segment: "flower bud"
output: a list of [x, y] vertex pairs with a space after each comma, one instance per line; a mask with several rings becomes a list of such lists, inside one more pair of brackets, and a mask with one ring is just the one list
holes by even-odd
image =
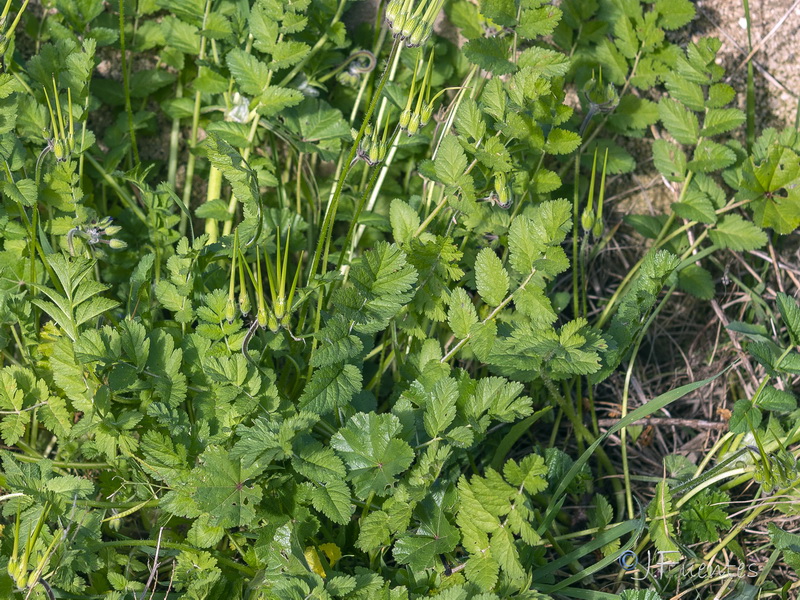
[[112, 239], [107, 243], [109, 243], [109, 247], [112, 249], [122, 249], [127, 248], [127, 243], [121, 240], [117, 239]]
[[402, 0], [391, 0], [386, 7], [385, 15], [385, 19], [390, 29], [393, 25], [402, 8]]
[[244, 315], [248, 315], [252, 307], [250, 300], [249, 295], [243, 288], [240, 292], [238, 300], [240, 312]]
[[404, 13], [400, 12], [402, 13], [398, 14], [390, 28], [392, 32], [394, 37], [398, 37], [402, 35], [402, 30], [405, 24], [409, 17]]
[[421, 111], [420, 118], [421, 122], [420, 123], [420, 127], [423, 128], [427, 125], [430, 120], [432, 116], [433, 110], [433, 104], [431, 103], [424, 106]]
[[104, 228], [105, 234], [109, 236], [112, 236], [116, 234], [120, 231], [121, 231], [122, 227], [117, 225], [112, 225], [114, 226], [108, 226]]
[[359, 144], [358, 152], [365, 155], [369, 153], [373, 145], [372, 142], [371, 137], [365, 135], [361, 140]]
[[367, 161], [370, 165], [374, 165], [380, 162], [380, 144], [374, 144], [370, 149], [367, 156]]
[[591, 210], [585, 208], [581, 216], [581, 224], [584, 231], [587, 232], [593, 229], [595, 222], [595, 218], [594, 211], [589, 211]]
[[66, 140], [60, 139], [54, 140], [53, 150], [55, 157], [58, 162], [62, 162], [68, 159], [70, 154], [68, 146]]
[[405, 110], [401, 112], [399, 119], [399, 126], [401, 130], [407, 130], [412, 116], [411, 110]]
[[420, 21], [411, 33], [406, 40], [406, 45], [409, 47], [418, 47], [423, 45], [428, 39], [432, 33], [432, 28], [430, 24], [425, 22]]
[[495, 191], [497, 192], [498, 196], [502, 197], [502, 195], [505, 191], [507, 197], [506, 182], [506, 178], [504, 173], [500, 172], [500, 173], [495, 174]]
[[604, 224], [602, 219], [596, 219], [592, 231], [593, 235], [597, 238], [601, 237], [604, 231]]
[[412, 16], [406, 19], [400, 33], [401, 37], [406, 40], [410, 38], [415, 29], [421, 24], [418, 17], [412, 15]]
[[267, 325], [271, 332], [276, 333], [280, 330], [280, 326], [276, 317], [270, 312], [267, 318]]
[[268, 322], [268, 315], [266, 310], [263, 306], [257, 310], [257, 321], [259, 326], [263, 329], [267, 328]]
[[414, 112], [411, 116], [408, 123], [407, 128], [407, 135], [410, 137], [414, 135], [419, 131], [421, 123], [420, 116], [418, 113]]
[[228, 323], [232, 323], [235, 318], [236, 314], [236, 304], [232, 296], [228, 298], [225, 310], [225, 317]]

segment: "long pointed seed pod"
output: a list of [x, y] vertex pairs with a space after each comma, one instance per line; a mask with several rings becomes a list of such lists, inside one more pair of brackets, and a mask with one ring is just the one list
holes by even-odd
[[399, 126], [401, 130], [407, 130], [412, 114], [411, 109], [416, 87], [416, 81], [420, 60], [419, 56], [418, 56], [415, 67], [410, 89], [405, 108], [402, 112], [399, 119]]
[[597, 159], [597, 147], [594, 148], [593, 160], [588, 195], [587, 204], [581, 216], [581, 222], [583, 229], [587, 232], [593, 228], [595, 220], [594, 205], [594, 194], [596, 177]]
[[67, 143], [70, 154], [75, 151], [74, 143], [75, 138], [74, 135], [74, 122], [72, 102], [71, 93], [71, 88], [68, 87], [67, 90], [68, 99], [69, 121], [69, 133], [67, 139]]
[[232, 257], [228, 299], [226, 304], [225, 313], [226, 320], [230, 323], [232, 323], [236, 315], [235, 288], [236, 265], [236, 261], [238, 250], [238, 228], [234, 234], [234, 245], [232, 253]]
[[256, 286], [257, 308], [257, 324], [263, 329], [267, 327], [268, 321], [268, 317], [265, 303], [263, 287], [263, 280], [261, 271], [260, 254], [256, 249], [257, 267], [257, 281]]
[[605, 185], [607, 170], [607, 163], [609, 150], [606, 148], [601, 176], [601, 180], [599, 194], [597, 215], [593, 229], [593, 233], [595, 237], [600, 237], [602, 234], [604, 229], [603, 214], [603, 210], [605, 191]]
[[239, 249], [239, 284], [240, 288], [238, 300], [239, 309], [243, 315], [248, 315], [252, 307], [244, 274], [245, 267], [249, 268]]
[[429, 57], [428, 64], [426, 65], [425, 74], [417, 96], [416, 106], [409, 122], [407, 136], [413, 136], [418, 132], [422, 125], [422, 114], [424, 103], [430, 95], [430, 82], [433, 60], [433, 49]]
[[59, 133], [62, 140], [66, 140], [66, 133], [64, 121], [60, 103], [58, 95], [57, 84], [53, 75], [52, 81], [54, 93], [54, 102], [56, 107], [59, 129]]
[[[298, 263], [292, 283], [289, 292], [287, 299], [287, 316], [292, 313], [293, 306], [293, 302], [302, 266], [303, 252], [301, 252]], [[280, 324], [284, 324], [283, 322]]]

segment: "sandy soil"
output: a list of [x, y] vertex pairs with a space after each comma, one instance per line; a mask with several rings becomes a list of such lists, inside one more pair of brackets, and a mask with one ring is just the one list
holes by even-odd
[[[800, 0], [750, 0], [752, 46], [757, 51], [753, 55], [756, 92], [757, 126], [759, 130], [770, 126], [783, 127], [795, 124], [798, 102], [800, 98], [800, 69], [797, 64], [800, 54]], [[716, 36], [724, 43], [720, 52], [720, 61], [728, 70], [729, 83], [742, 93], [746, 88], [747, 58], [749, 54], [744, 7], [740, 0], [698, 0], [696, 4], [698, 17], [691, 26], [694, 36]], [[739, 97], [744, 108], [744, 93]]]

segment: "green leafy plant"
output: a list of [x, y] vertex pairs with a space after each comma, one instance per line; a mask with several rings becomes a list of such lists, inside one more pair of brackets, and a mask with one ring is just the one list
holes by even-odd
[[[733, 540], [767, 505], [758, 505], [737, 522], [730, 506], [734, 486], [752, 482], [761, 494], [780, 493], [787, 512], [796, 491], [797, 404], [790, 388], [799, 367], [800, 310], [788, 294], [776, 296], [782, 325], [766, 332], [763, 307], [731, 326], [764, 373], [752, 398], [737, 389], [727, 431], [698, 464], [676, 455], [664, 457], [664, 469], [635, 489], [628, 457], [635, 428], [727, 372], [663, 391], [634, 408], [628, 398], [642, 343], [668, 303], [684, 292], [706, 302], [716, 296], [715, 274], [725, 257], [757, 250], [799, 226], [800, 139], [795, 129], [766, 129], [746, 148], [735, 136], [746, 120], [717, 60], [720, 41], [706, 37], [679, 47], [670, 33], [690, 23], [696, 11], [689, 1], [390, 0], [363, 24], [346, 28], [349, 0], [81, 2], [54, 0], [45, 11], [9, 0], [0, 18], [0, 241], [0, 435], [2, 439], [0, 587], [8, 598], [438, 598], [660, 598], [679, 588], [676, 568], [637, 592], [629, 588], [623, 553], [652, 549], [714, 560]], [[624, 226], [647, 242], [611, 285], [596, 293], [589, 282], [619, 230], [609, 192], [614, 177], [649, 168], [630, 151], [642, 143], [674, 197], [666, 214], [624, 216]], [[616, 376], [625, 378], [613, 426], [599, 425], [604, 386]], [[798, 562], [793, 533], [771, 528], [772, 561]], [[461, 44], [440, 34], [440, 14], [456, 28]]]

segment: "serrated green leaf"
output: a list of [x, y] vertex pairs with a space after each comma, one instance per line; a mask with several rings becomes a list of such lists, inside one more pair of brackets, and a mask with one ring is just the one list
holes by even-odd
[[780, 390], [770, 385], [766, 385], [762, 390], [760, 395], [758, 396], [757, 405], [765, 410], [783, 412], [791, 412], [797, 408], [797, 399], [791, 392]]
[[557, 26], [561, 18], [562, 12], [560, 8], [554, 4], [541, 2], [534, 2], [527, 5], [533, 7], [525, 9], [521, 13], [520, 20], [517, 30], [518, 35], [523, 38], [531, 40], [541, 36], [546, 36], [551, 35]]
[[299, 400], [299, 407], [320, 414], [326, 414], [348, 405], [353, 396], [361, 389], [362, 377], [361, 372], [355, 365], [338, 363], [316, 369]]
[[497, 172], [508, 173], [512, 168], [510, 154], [498, 137], [490, 137], [486, 142], [483, 148], [479, 148], [475, 156], [480, 162], [493, 171]]
[[488, 38], [481, 38], [471, 39], [463, 46], [462, 51], [464, 55], [469, 61], [490, 72], [496, 75], [503, 75], [512, 73], [516, 71], [517, 67], [507, 59], [508, 51], [504, 41], [500, 37]]
[[616, 20], [613, 26], [616, 46], [626, 58], [633, 59], [636, 55], [639, 48], [639, 41], [631, 21], [627, 17], [623, 17]]
[[478, 315], [470, 297], [463, 288], [456, 288], [451, 293], [449, 303], [448, 318], [448, 322], [454, 334], [457, 338], [462, 339], [469, 337], [471, 327], [478, 322]]
[[395, 241], [399, 243], [409, 243], [415, 233], [419, 227], [420, 223], [420, 219], [419, 214], [404, 201], [395, 197], [390, 206], [390, 220]]
[[740, 215], [728, 214], [721, 219], [715, 228], [710, 230], [709, 234], [714, 243], [723, 248], [728, 248], [735, 251], [744, 251], [757, 249], [767, 244], [767, 237], [765, 233], [752, 223], [744, 220]]
[[672, 203], [672, 208], [678, 216], [682, 218], [709, 224], [714, 224], [717, 220], [717, 216], [714, 206], [708, 196], [697, 188], [691, 187], [688, 192], [684, 195], [682, 203]]
[[706, 104], [708, 108], [721, 108], [733, 101], [735, 97], [736, 92], [730, 85], [723, 83], [716, 83], [708, 87], [708, 98]]
[[281, 69], [291, 66], [301, 61], [310, 52], [310, 47], [306, 44], [302, 42], [291, 40], [283, 40], [277, 42], [270, 47], [269, 51], [272, 56], [272, 60], [269, 65], [269, 68], [274, 70]]
[[688, 165], [690, 169], [703, 173], [707, 173], [725, 168], [730, 166], [736, 161], [736, 154], [728, 147], [704, 138], [695, 149], [692, 159]]
[[504, 300], [508, 293], [509, 287], [509, 281], [508, 274], [503, 266], [501, 261], [492, 249], [485, 248], [478, 254], [475, 265], [475, 275], [476, 283], [480, 296], [488, 305], [493, 307], [497, 306]]
[[691, 264], [680, 271], [678, 275], [678, 283], [680, 288], [698, 298], [705, 300], [709, 300], [713, 298], [715, 294], [715, 288], [713, 279], [710, 273], [705, 269], [695, 264]]
[[256, 471], [242, 467], [241, 460], [232, 460], [225, 449], [215, 446], [207, 449], [201, 456], [202, 465], [194, 470], [193, 489], [192, 497], [196, 502], [200, 510], [209, 514], [209, 524], [222, 527], [238, 527], [252, 524], [256, 516], [255, 507], [260, 500], [262, 494], [260, 486], [253, 484], [247, 485]]
[[703, 128], [701, 132], [702, 136], [713, 136], [730, 131], [739, 127], [745, 120], [745, 115], [743, 111], [735, 108], [711, 108], [706, 112], [703, 124]]
[[665, 481], [660, 481], [656, 486], [655, 496], [649, 505], [647, 511], [648, 516], [651, 520], [650, 527], [650, 532], [651, 538], [657, 549], [661, 552], [677, 552], [678, 548], [674, 541], [674, 516], [669, 516], [672, 511], [672, 499], [667, 485]]
[[692, 20], [695, 16], [695, 6], [688, 0], [657, 0], [655, 4], [655, 9], [660, 15], [659, 22], [660, 26], [668, 30], [674, 30], [684, 26]]
[[423, 422], [427, 433], [432, 438], [437, 437], [449, 427], [456, 415], [456, 402], [459, 396], [457, 385], [454, 379], [444, 378], [436, 383], [428, 396]]
[[549, 153], [558, 155], [569, 154], [576, 150], [580, 146], [581, 140], [580, 135], [574, 132], [559, 128], [554, 128], [549, 132], [545, 146], [545, 151]]
[[227, 63], [233, 77], [236, 81], [241, 91], [248, 96], [252, 96], [259, 95], [264, 89], [268, 83], [269, 79], [269, 68], [255, 57], [237, 48], [233, 48], [227, 55]]
[[787, 328], [791, 340], [794, 345], [800, 345], [800, 307], [795, 299], [780, 291], [776, 298], [777, 304], [782, 317], [783, 321]]
[[454, 135], [449, 135], [443, 139], [434, 162], [437, 177], [446, 185], [455, 187], [459, 186], [467, 167], [467, 159], [463, 149]]
[[386, 496], [395, 482], [397, 476], [409, 467], [414, 457], [414, 452], [406, 442], [396, 437], [400, 433], [401, 426], [397, 417], [391, 414], [359, 413], [350, 418], [346, 426], [339, 430], [331, 439], [331, 446], [344, 458], [349, 470], [349, 477], [353, 482], [357, 497], [364, 499], [371, 493], [381, 496]]
[[669, 98], [664, 97], [659, 102], [659, 114], [660, 118], [671, 135], [680, 143], [689, 145], [697, 143], [700, 129], [697, 116], [677, 101]]
[[760, 425], [762, 418], [762, 414], [758, 407], [753, 405], [751, 401], [746, 399], [740, 399], [735, 402], [729, 424], [730, 432], [742, 434], [750, 432], [754, 430]]
[[322, 329], [314, 335], [321, 342], [311, 359], [310, 364], [315, 367], [329, 366], [339, 362], [344, 362], [357, 355], [363, 350], [363, 344], [359, 338], [350, 332], [350, 325], [342, 315], [334, 315]]
[[677, 73], [672, 71], [664, 75], [665, 84], [671, 96], [693, 111], [701, 112], [705, 110], [706, 104], [704, 96], [703, 89], [700, 84], [688, 80]]
[[687, 160], [686, 155], [680, 147], [662, 139], [658, 139], [653, 141], [653, 153], [654, 163], [656, 167], [669, 181], [678, 182], [682, 182], [685, 178], [687, 167]]
[[335, 523], [342, 525], [348, 524], [355, 508], [350, 501], [350, 490], [347, 484], [341, 480], [334, 480], [322, 485], [315, 486], [311, 494], [311, 497], [314, 508], [323, 514]]
[[454, 123], [456, 128], [460, 135], [472, 138], [475, 141], [482, 140], [485, 134], [486, 126], [481, 113], [475, 100], [466, 97], [461, 103], [457, 111]]
[[25, 178], [14, 182], [4, 181], [0, 186], [0, 190], [11, 200], [19, 203], [24, 206], [31, 207], [36, 205], [38, 195], [35, 183], [33, 180]]

